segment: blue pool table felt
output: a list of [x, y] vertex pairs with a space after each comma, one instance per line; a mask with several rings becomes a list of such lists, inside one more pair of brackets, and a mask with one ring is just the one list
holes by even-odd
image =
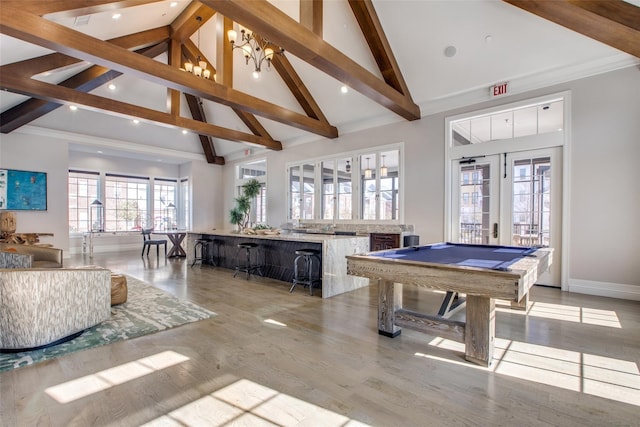
[[492, 269], [497, 270], [508, 270], [510, 265], [536, 251], [539, 248], [483, 245], [475, 245], [448, 243], [440, 243], [434, 245], [416, 246], [373, 253], [370, 256], [384, 258], [452, 265]]

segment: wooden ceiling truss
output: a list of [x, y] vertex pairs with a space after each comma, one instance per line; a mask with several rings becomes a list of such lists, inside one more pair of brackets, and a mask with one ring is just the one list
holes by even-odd
[[640, 7], [622, 0], [556, 0], [552, 1], [544, 0], [503, 0], [506, 2], [548, 20], [634, 56], [640, 58]]
[[[275, 68], [306, 114], [306, 116], [232, 89], [232, 50], [224, 44], [216, 61], [222, 72], [222, 84], [196, 77], [178, 70], [184, 59], [193, 61], [199, 56], [211, 64], [189, 38], [218, 11], [224, 13], [225, 28], [232, 24], [232, 19], [252, 29], [302, 59], [410, 120], [420, 118], [419, 107], [413, 103], [370, 0], [349, 1], [383, 76], [384, 82], [322, 40], [322, 0], [302, 0], [300, 25], [263, 0], [249, 2], [251, 9], [240, 1], [192, 1], [169, 26], [105, 41], [99, 40], [53, 22], [43, 17], [75, 17], [155, 2], [147, 0], [33, 0], [29, 2], [4, 0], [0, 11], [0, 32], [58, 52], [54, 54], [6, 65], [0, 68], [2, 75], [1, 88], [35, 98], [2, 113], [0, 131], [9, 132], [64, 104], [71, 103], [121, 116], [155, 122], [162, 125], [183, 127], [199, 134], [205, 156], [209, 163], [224, 164], [224, 158], [216, 155], [212, 137], [261, 145], [269, 149], [282, 150], [282, 143], [273, 139], [257, 119], [256, 115], [329, 138], [338, 137], [337, 129], [331, 125], [286, 56], [276, 56], [273, 61]], [[169, 110], [165, 113], [87, 93], [122, 74], [126, 74], [166, 86], [168, 91]], [[202, 100], [212, 101], [231, 107], [252, 134], [207, 124]], [[85, 60], [95, 65], [57, 85], [25, 77], [75, 64]], [[179, 117], [180, 93], [184, 93], [193, 119]], [[151, 59], [168, 49], [169, 64], [165, 65]], [[269, 17], [268, 23], [260, 15]]]

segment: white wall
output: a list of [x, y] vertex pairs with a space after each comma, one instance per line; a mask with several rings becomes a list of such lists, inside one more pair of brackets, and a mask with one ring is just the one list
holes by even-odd
[[54, 237], [41, 237], [40, 242], [49, 244], [67, 251], [69, 246], [68, 233], [68, 178], [66, 165], [68, 164], [68, 144], [64, 141], [51, 138], [47, 139], [37, 136], [13, 133], [13, 134], [0, 136], [0, 168], [47, 172], [47, 211], [16, 211], [18, 233], [54, 233]]
[[[640, 208], [639, 173], [640, 145], [640, 71], [635, 66], [617, 71], [429, 116], [413, 122], [402, 122], [345, 135], [333, 140], [325, 139], [275, 152], [265, 152], [268, 163], [268, 222], [273, 225], [279, 225], [287, 220], [285, 163], [398, 142], [405, 143], [405, 223], [413, 225], [423, 244], [444, 239], [444, 118], [449, 116], [567, 90], [572, 94], [570, 173], [570, 238], [568, 251], [569, 289], [581, 292], [640, 299], [640, 234], [638, 223]], [[93, 161], [81, 162], [75, 153], [69, 158], [67, 142], [48, 138], [18, 134], [0, 135], [0, 167], [48, 172], [48, 212], [22, 212], [18, 214], [18, 232], [55, 232], [55, 237], [45, 242], [68, 249], [67, 228], [67, 171], [71, 162], [77, 169], [94, 165]], [[234, 204], [234, 162], [222, 167], [209, 165], [204, 162], [194, 162], [171, 171], [177, 179], [189, 171], [193, 204], [193, 229], [229, 229], [228, 212]], [[135, 171], [140, 162], [119, 160], [114, 164]]]
[[[640, 189], [640, 70], [635, 66], [617, 71], [522, 94], [511, 96], [424, 117], [418, 121], [393, 124], [341, 136], [335, 140], [321, 139], [311, 143], [253, 157], [267, 157], [268, 172], [268, 222], [274, 226], [286, 222], [287, 208], [286, 194], [287, 182], [285, 163], [398, 142], [405, 143], [405, 223], [413, 225], [422, 243], [442, 241], [444, 237], [444, 149], [446, 117], [544, 95], [570, 90], [572, 95], [572, 139], [570, 156], [571, 172], [569, 186], [571, 193], [570, 205], [569, 282], [564, 285], [575, 291], [627, 298], [640, 299]], [[225, 189], [223, 202], [227, 211], [233, 206], [233, 167], [224, 167]]]
[[191, 172], [190, 179], [192, 207], [192, 230], [203, 231], [209, 231], [213, 229], [224, 229], [223, 225], [224, 221], [222, 196], [223, 190], [222, 166], [213, 165], [209, 164], [204, 161], [195, 161], [191, 163]]

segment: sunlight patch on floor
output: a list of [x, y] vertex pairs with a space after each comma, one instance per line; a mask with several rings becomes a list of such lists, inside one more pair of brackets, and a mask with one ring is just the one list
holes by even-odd
[[343, 426], [358, 427], [367, 425], [313, 404], [266, 387], [246, 379], [242, 379], [147, 423], [143, 427], [170, 426], [197, 426], [201, 425], [214, 426], [240, 425], [255, 426], [278, 426], [301, 425], [335, 427]]
[[536, 302], [531, 302], [527, 310], [518, 311], [510, 309], [508, 305], [503, 307], [496, 305], [496, 310], [512, 314], [518, 314], [557, 320], [616, 328], [622, 328], [616, 312], [612, 310], [605, 310], [559, 304]]
[[[495, 342], [493, 363], [488, 369], [468, 362], [416, 352], [416, 356], [494, 372], [500, 374], [583, 393], [634, 405], [640, 406], [640, 370], [635, 362], [603, 356], [510, 340], [496, 338]], [[436, 347], [464, 354], [464, 344], [441, 338], [435, 338], [429, 344]]]
[[273, 319], [268, 319], [264, 320], [264, 323], [271, 324], [277, 326], [285, 327], [288, 326], [284, 323], [277, 321]]
[[107, 389], [112, 387], [152, 373], [183, 362], [190, 359], [182, 354], [171, 351], [166, 351], [157, 354], [101, 371], [97, 373], [86, 376], [47, 388], [45, 391], [48, 395], [60, 403], [67, 403]]

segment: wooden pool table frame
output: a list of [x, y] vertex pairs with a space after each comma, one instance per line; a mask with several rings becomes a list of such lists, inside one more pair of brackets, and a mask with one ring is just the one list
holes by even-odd
[[[377, 281], [379, 287], [378, 296], [378, 333], [392, 338], [401, 334], [401, 326], [460, 342], [465, 344], [465, 359], [483, 366], [488, 366], [492, 363], [495, 335], [495, 298], [510, 300], [512, 308], [526, 309], [529, 291], [540, 275], [548, 269], [552, 262], [553, 248], [540, 248], [533, 253], [513, 263], [508, 272], [481, 268], [377, 257], [376, 253], [347, 256], [347, 274], [368, 278], [370, 282]], [[450, 320], [442, 316], [419, 313], [403, 309], [402, 292], [404, 284], [435, 290], [451, 291], [466, 294], [466, 322]]]

